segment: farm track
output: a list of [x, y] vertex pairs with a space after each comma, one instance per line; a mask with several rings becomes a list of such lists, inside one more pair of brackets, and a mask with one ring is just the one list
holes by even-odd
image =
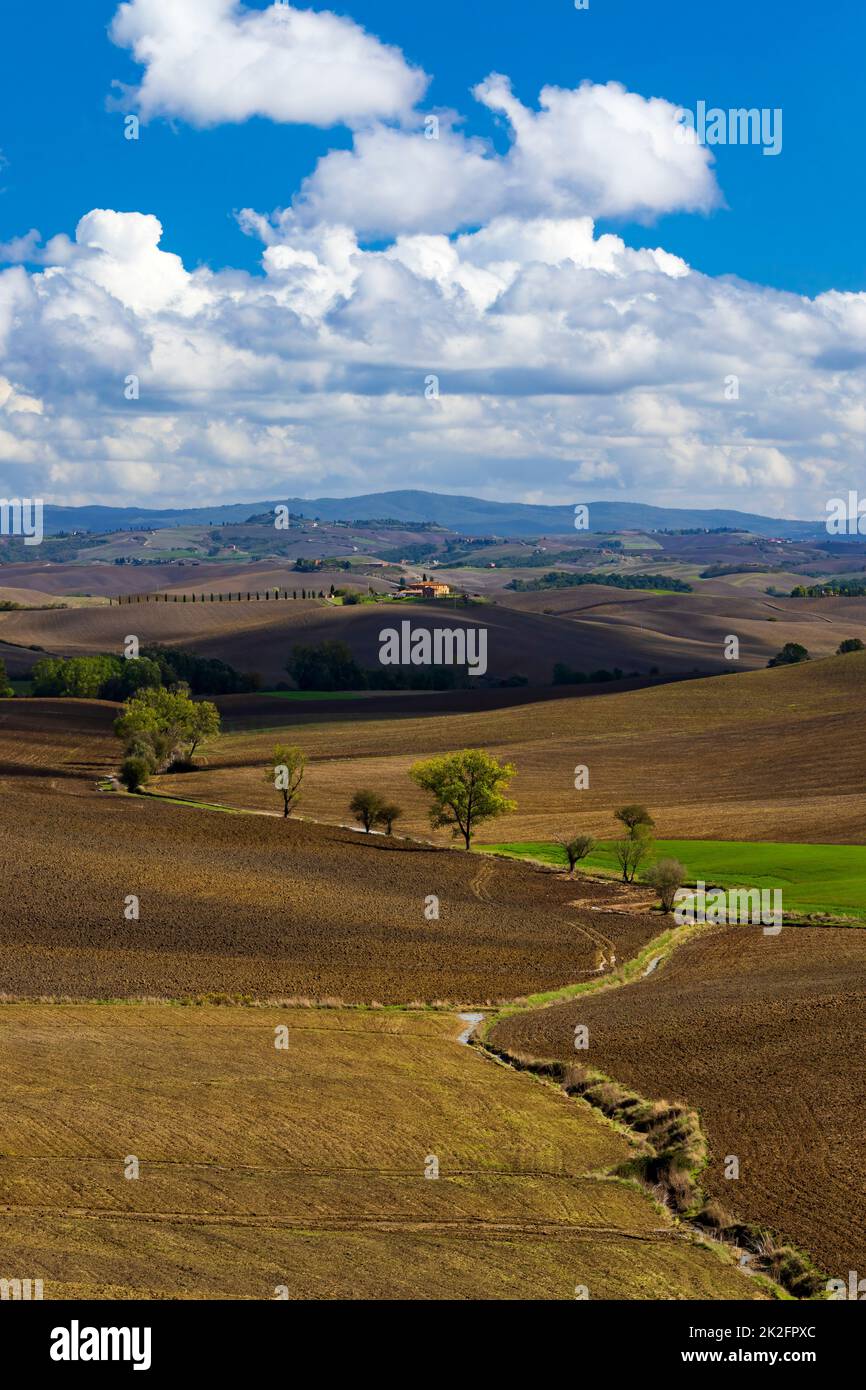
[[472, 879], [470, 885], [473, 892], [480, 901], [491, 903], [492, 899], [485, 885], [494, 876], [494, 865], [488, 861], [484, 861]]

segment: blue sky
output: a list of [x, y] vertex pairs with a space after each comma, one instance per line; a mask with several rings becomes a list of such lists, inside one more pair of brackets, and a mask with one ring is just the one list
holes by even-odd
[[[854, 157], [864, 141], [863, 55], [866, 50], [866, 9], [852, 0], [768, 0], [685, 6], [661, 0], [590, 0], [589, 11], [576, 12], [570, 0], [543, 0], [535, 6], [499, 0], [437, 0], [435, 6], [395, 4], [392, 0], [358, 0], [335, 11], [350, 15], [434, 75], [426, 106], [451, 106], [468, 114], [471, 131], [496, 137], [497, 123], [470, 101], [469, 89], [492, 69], [510, 74], [516, 91], [528, 104], [544, 84], [574, 86], [584, 79], [621, 81], [630, 89], [692, 108], [700, 98], [720, 107], [782, 107], [785, 145], [780, 158], [763, 157], [759, 149], [718, 148], [715, 161], [727, 206], [707, 216], [673, 215], [660, 218], [652, 228], [607, 222], [635, 245], [663, 244], [709, 275], [730, 274], [803, 293], [865, 288], [866, 243], [859, 231], [866, 219], [866, 187]], [[113, 79], [134, 82], [137, 67], [106, 35], [116, 5], [110, 0], [91, 0], [83, 7], [48, 1], [6, 8], [0, 52], [1, 148], [8, 162], [0, 180], [0, 242], [37, 226], [47, 235], [72, 229], [84, 210], [100, 206], [157, 213], [172, 247], [189, 264], [256, 266], [258, 252], [238, 230], [231, 209], [282, 205], [322, 153], [349, 140], [348, 133], [272, 124], [264, 119], [197, 132], [181, 122], [153, 121], [137, 146], [118, 139], [121, 116], [104, 109]]]
[[[437, 0], [435, 7], [360, 0], [334, 12], [233, 0], [92, 0], [80, 7], [49, 1], [5, 13], [0, 61], [0, 490], [58, 501], [172, 505], [293, 495], [342, 495], [408, 486], [533, 502], [623, 497], [671, 506], [732, 506], [784, 516], [814, 516], [863, 480], [866, 462], [866, 307], [861, 93], [866, 11], [855, 4], [736, 0], [710, 7], [618, 0], [544, 0], [535, 7], [491, 0]], [[678, 140], [676, 110], [709, 107], [781, 110], [783, 142], [777, 157], [750, 145], [706, 147]], [[141, 113], [140, 139], [123, 139], [125, 114]], [[422, 121], [434, 111], [442, 123], [436, 141], [425, 141]]]

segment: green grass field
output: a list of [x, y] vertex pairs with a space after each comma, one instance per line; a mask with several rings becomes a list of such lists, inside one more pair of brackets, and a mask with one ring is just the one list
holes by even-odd
[[[782, 888], [784, 912], [825, 913], [857, 916], [866, 919], [866, 846], [689, 840], [656, 840], [652, 859], [674, 857], [686, 867], [689, 885], [701, 879], [708, 885], [723, 887]], [[565, 866], [567, 862], [563, 849], [553, 842], [521, 842], [477, 845], [475, 849]], [[600, 843], [582, 864], [588, 869], [619, 875], [611, 841]]]

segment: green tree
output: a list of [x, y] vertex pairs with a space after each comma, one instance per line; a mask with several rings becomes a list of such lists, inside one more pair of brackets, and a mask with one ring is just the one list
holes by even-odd
[[810, 660], [808, 650], [801, 644], [793, 642], [787, 642], [779, 653], [768, 662], [768, 667], [776, 667], [799, 663]]
[[5, 662], [0, 658], [0, 698], [8, 698], [14, 696], [14, 690], [8, 678]]
[[393, 831], [393, 825], [403, 814], [401, 807], [394, 803], [386, 802], [381, 805], [376, 818], [378, 823], [383, 824], [385, 828], [385, 833], [390, 836]]
[[265, 780], [282, 793], [284, 818], [288, 818], [299, 797], [307, 760], [302, 750], [296, 746], [276, 745], [272, 757], [265, 774]]
[[615, 818], [626, 827], [627, 831], [632, 835], [640, 826], [645, 827], [647, 832], [653, 828], [654, 820], [645, 806], [635, 803], [621, 807], [615, 811]]
[[31, 672], [31, 684], [32, 694], [37, 697], [56, 696], [62, 693], [63, 681], [62, 670], [64, 664], [62, 660], [54, 658], [41, 658], [35, 662]]
[[480, 823], [516, 809], [516, 802], [507, 798], [504, 793], [517, 770], [511, 763], [502, 764], [482, 750], [468, 749], [418, 762], [410, 770], [410, 775], [417, 785], [432, 795], [433, 804], [430, 810], [431, 825], [435, 828], [450, 826], [454, 838], [462, 836], [466, 850], [470, 848], [472, 835]]
[[576, 864], [588, 856], [595, 847], [596, 841], [590, 834], [579, 834], [573, 836], [560, 839], [559, 843], [565, 852], [568, 862], [570, 876], [574, 876]]
[[358, 665], [346, 643], [335, 641], [327, 641], [314, 646], [295, 645], [286, 669], [301, 690], [337, 690], [364, 689], [366, 682], [364, 672]]
[[194, 701], [192, 705], [192, 710], [185, 733], [187, 742], [186, 759], [191, 761], [197, 749], [203, 744], [211, 741], [219, 735], [221, 724], [220, 714], [216, 706], [210, 701]]
[[188, 687], [182, 685], [170, 691], [160, 687], [140, 690], [126, 702], [114, 725], [115, 734], [128, 745], [135, 740], [144, 740], [152, 744], [157, 767], [169, 760], [184, 748], [188, 759], [204, 739], [215, 737], [219, 730], [220, 722], [217, 708], [209, 702], [194, 702], [190, 697]]
[[100, 697], [109, 700], [123, 701], [140, 689], [159, 686], [162, 682], [162, 672], [159, 664], [156, 660], [143, 656], [136, 658], [126, 659], [120, 662], [120, 670], [105, 681], [100, 690]]
[[122, 674], [125, 663], [121, 658], [107, 655], [78, 657], [67, 660], [44, 658], [35, 663], [32, 674], [32, 692], [34, 696], [55, 696], [85, 699], [99, 698], [106, 684]]
[[370, 833], [373, 825], [382, 813], [383, 803], [378, 794], [368, 789], [361, 789], [355, 793], [350, 803], [349, 809], [355, 817], [363, 826], [366, 833]]
[[846, 654], [866, 650], [866, 645], [860, 638], [844, 639], [839, 645], [837, 649], [837, 654]]

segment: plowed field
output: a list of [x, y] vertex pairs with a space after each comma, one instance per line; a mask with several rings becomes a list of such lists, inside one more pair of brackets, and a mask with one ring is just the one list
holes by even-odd
[[[506, 999], [591, 976], [602, 953], [625, 959], [654, 933], [654, 923], [646, 914], [603, 914], [570, 907], [579, 886], [551, 873], [512, 863], [273, 816], [228, 814], [83, 788], [68, 779], [9, 779], [0, 798], [0, 870], [4, 889], [0, 922], [0, 995], [91, 998], [225, 994], [272, 998], [335, 998], [348, 1002], [479, 1001]], [[139, 899], [139, 919], [124, 916], [130, 894]], [[438, 920], [425, 915], [431, 895], [439, 899]], [[595, 885], [599, 899], [610, 896], [607, 887]]]
[[[712, 1152], [704, 1186], [740, 1218], [763, 1224], [811, 1252], [829, 1276], [847, 1278], [849, 1270], [866, 1268], [866, 1132], [862, 1121], [866, 1071], [862, 1057], [866, 1010], [866, 932], [856, 929], [789, 928], [773, 938], [752, 927], [718, 928], [681, 946], [658, 973], [621, 989], [536, 1011], [511, 1015], [492, 1031], [493, 1044], [525, 1057], [573, 1059], [574, 1024], [587, 1024], [591, 1047], [580, 1058], [647, 1097], [686, 1101], [699, 1109]], [[739, 1180], [724, 1178], [726, 1156], [740, 1158]]]

